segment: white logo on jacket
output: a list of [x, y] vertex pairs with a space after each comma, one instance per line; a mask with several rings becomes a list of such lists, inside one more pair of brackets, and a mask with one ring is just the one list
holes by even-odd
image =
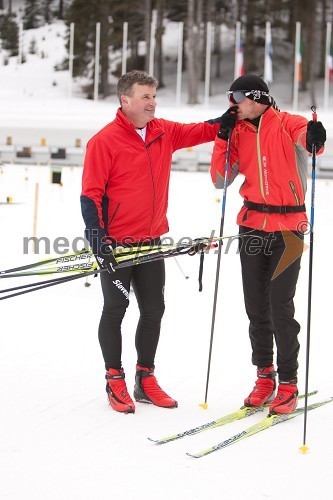
[[269, 188], [268, 175], [267, 164], [267, 160], [266, 156], [263, 156], [262, 159], [262, 161], [264, 169], [263, 168], [264, 179], [265, 195], [269, 195]]

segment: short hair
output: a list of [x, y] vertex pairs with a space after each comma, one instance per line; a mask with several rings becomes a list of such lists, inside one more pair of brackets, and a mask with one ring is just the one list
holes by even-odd
[[146, 72], [137, 70], [133, 70], [122, 75], [118, 82], [117, 87], [117, 95], [121, 104], [121, 96], [124, 95], [131, 96], [133, 91], [134, 84], [142, 85], [146, 85], [152, 87], [158, 87], [158, 80], [151, 76]]

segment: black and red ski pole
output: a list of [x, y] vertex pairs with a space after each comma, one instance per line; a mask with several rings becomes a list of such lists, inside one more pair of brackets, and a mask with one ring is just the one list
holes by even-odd
[[208, 388], [209, 384], [210, 370], [212, 351], [213, 341], [215, 326], [216, 309], [217, 303], [220, 269], [222, 250], [222, 240], [224, 229], [224, 225], [226, 205], [227, 191], [228, 179], [228, 175], [230, 167], [230, 157], [231, 141], [232, 129], [230, 129], [228, 133], [228, 137], [226, 153], [225, 164], [225, 172], [224, 179], [223, 192], [220, 227], [219, 236], [221, 238], [220, 243], [218, 249], [218, 253], [216, 273], [214, 294], [212, 315], [211, 326], [211, 330], [209, 351], [207, 372], [206, 383], [205, 396], [205, 402], [199, 405], [206, 410], [207, 408]]
[[[311, 201], [310, 224], [309, 266], [308, 279], [308, 295], [307, 318], [306, 354], [305, 390], [304, 413], [303, 443], [299, 450], [303, 453], [307, 453], [309, 449], [306, 444], [308, 398], [309, 376], [310, 347], [311, 325], [312, 288], [313, 260], [314, 234], [314, 218], [315, 196], [316, 165], [316, 145], [313, 141], [312, 148], [312, 173], [311, 177], [312, 181], [311, 186]], [[312, 118], [313, 122], [317, 122], [316, 106], [311, 106], [312, 114]]]

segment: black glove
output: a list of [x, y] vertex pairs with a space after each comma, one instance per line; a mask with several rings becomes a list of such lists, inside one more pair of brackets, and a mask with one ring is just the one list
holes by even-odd
[[196, 254], [200, 254], [204, 253], [212, 248], [216, 248], [219, 244], [215, 241], [210, 240], [206, 238], [196, 238], [198, 239], [194, 239], [192, 243], [192, 247], [189, 249], [188, 253], [190, 256], [194, 256]]
[[308, 122], [307, 128], [306, 143], [306, 147], [307, 151], [312, 152], [312, 145], [315, 144], [315, 149], [317, 153], [322, 147], [325, 143], [326, 139], [326, 130], [321, 122], [316, 122], [312, 120]]
[[220, 121], [220, 128], [217, 134], [219, 138], [224, 140], [228, 140], [229, 131], [233, 130], [236, 124], [237, 118], [237, 114], [238, 106], [232, 106], [221, 116]]
[[112, 275], [115, 271], [118, 264], [113, 253], [113, 249], [111, 245], [106, 243], [102, 243], [98, 251], [95, 255], [97, 261], [100, 268], [105, 269]]
[[203, 242], [201, 238], [196, 238], [198, 239], [194, 239], [192, 243], [192, 247], [189, 249], [188, 254], [191, 256], [193, 256], [198, 253], [203, 253], [208, 249], [209, 243], [207, 242]]

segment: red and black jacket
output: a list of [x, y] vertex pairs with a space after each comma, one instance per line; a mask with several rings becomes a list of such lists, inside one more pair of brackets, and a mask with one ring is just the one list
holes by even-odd
[[[309, 154], [306, 148], [307, 119], [301, 116], [278, 111], [271, 106], [260, 118], [258, 128], [251, 122], [244, 120], [238, 121], [231, 137], [230, 164], [228, 183], [229, 185], [239, 173], [244, 175], [244, 181], [240, 189], [240, 193], [244, 200], [244, 204], [237, 217], [237, 224], [268, 232], [275, 231], [280, 231], [284, 228], [291, 230], [298, 230], [306, 225], [307, 218], [304, 205], [308, 171], [308, 162]], [[226, 159], [227, 142], [216, 137], [213, 153], [211, 167], [211, 175], [213, 182], [217, 188], [223, 188], [224, 182]], [[248, 208], [249, 204], [275, 208], [295, 207], [294, 212], [288, 213], [271, 213]]]

